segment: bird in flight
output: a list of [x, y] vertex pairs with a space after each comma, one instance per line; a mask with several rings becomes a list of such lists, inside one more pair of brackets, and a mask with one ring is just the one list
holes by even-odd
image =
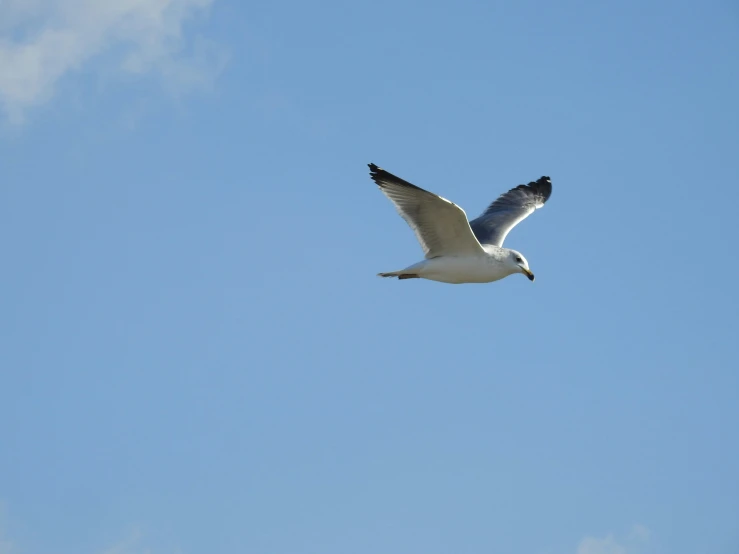
[[489, 206], [481, 216], [469, 223], [465, 211], [449, 200], [418, 187], [386, 171], [374, 164], [369, 164], [371, 177], [383, 192], [394, 204], [398, 212], [413, 230], [425, 254], [425, 259], [402, 270], [380, 273], [380, 277], [396, 277], [400, 279], [422, 278], [451, 284], [493, 282], [516, 273], [522, 273], [534, 282], [534, 276], [527, 261], [520, 252], [503, 247], [504, 240], [513, 227], [545, 204], [552, 192], [551, 180], [547, 175], [526, 185], [520, 185], [503, 194]]

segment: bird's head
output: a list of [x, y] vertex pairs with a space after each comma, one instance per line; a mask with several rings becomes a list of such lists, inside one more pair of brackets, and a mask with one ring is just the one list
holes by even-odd
[[514, 268], [514, 272], [521, 273], [527, 276], [528, 279], [533, 282], [535, 278], [534, 274], [530, 269], [527, 261], [522, 254], [514, 250], [510, 250], [508, 258], [508, 264]]

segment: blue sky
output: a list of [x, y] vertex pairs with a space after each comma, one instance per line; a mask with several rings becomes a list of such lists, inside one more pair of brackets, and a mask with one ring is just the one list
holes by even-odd
[[[0, 246], [4, 260], [0, 281], [0, 554], [484, 554], [732, 554], [739, 551], [739, 377], [735, 181], [739, 172], [739, 11], [733, 2], [396, 2], [246, 3], [223, 0], [37, 0], [0, 3]], [[451, 199], [475, 216], [504, 190], [549, 174], [554, 186], [550, 203], [511, 232], [505, 244], [524, 253], [538, 279], [532, 284], [520, 274], [486, 286], [378, 279], [374, 274], [414, 263], [423, 256], [410, 230], [367, 176], [368, 161]]]

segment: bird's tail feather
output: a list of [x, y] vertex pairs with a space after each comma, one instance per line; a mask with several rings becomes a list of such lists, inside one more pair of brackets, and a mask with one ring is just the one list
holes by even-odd
[[399, 279], [406, 279], [419, 278], [419, 275], [402, 271], [396, 271], [392, 272], [378, 273], [378, 277], [396, 277]]

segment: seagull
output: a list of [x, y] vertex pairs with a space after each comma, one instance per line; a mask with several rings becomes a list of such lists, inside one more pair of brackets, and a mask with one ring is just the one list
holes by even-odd
[[503, 243], [510, 230], [537, 209], [543, 207], [551, 195], [552, 187], [550, 177], [544, 176], [526, 185], [521, 184], [503, 194], [489, 206], [481, 216], [469, 223], [463, 209], [449, 200], [418, 187], [388, 172], [374, 164], [369, 164], [371, 177], [382, 191], [394, 204], [399, 214], [413, 230], [425, 254], [425, 259], [402, 270], [380, 273], [379, 277], [395, 277], [402, 279], [420, 278], [452, 284], [493, 282], [516, 273], [524, 273], [532, 283], [535, 278], [526, 259], [520, 252], [503, 247]]

